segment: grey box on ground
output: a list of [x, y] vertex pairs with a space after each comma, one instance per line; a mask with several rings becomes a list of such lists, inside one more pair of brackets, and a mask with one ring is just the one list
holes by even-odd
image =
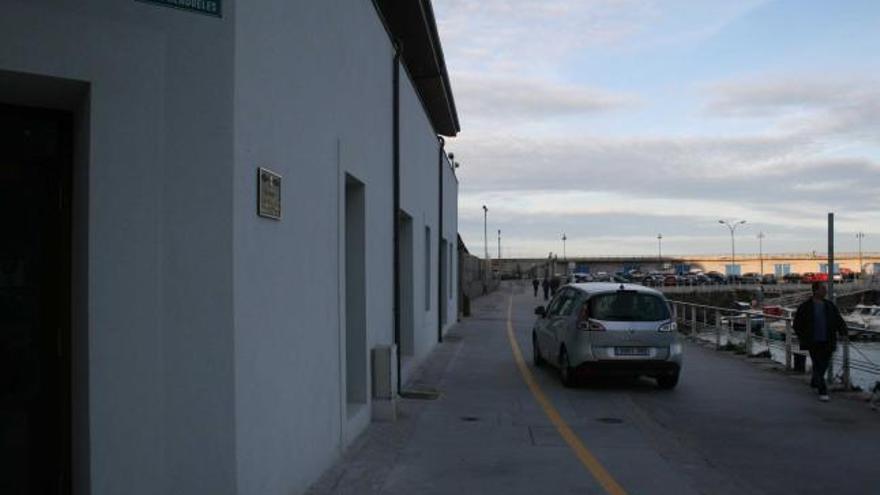
[[372, 349], [372, 399], [373, 419], [383, 421], [392, 421], [396, 420], [397, 404], [397, 353], [396, 344], [377, 346]]

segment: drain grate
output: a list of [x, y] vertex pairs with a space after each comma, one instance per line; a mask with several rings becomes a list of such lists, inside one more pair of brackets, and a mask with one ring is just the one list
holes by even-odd
[[460, 420], [466, 422], [476, 422], [480, 421], [480, 417], [470, 416], [464, 416], [460, 417]]
[[427, 400], [435, 400], [440, 397], [440, 393], [438, 391], [430, 390], [402, 390], [399, 395], [404, 399]]
[[622, 419], [613, 417], [602, 417], [595, 419], [599, 422], [607, 424], [620, 424], [624, 422]]

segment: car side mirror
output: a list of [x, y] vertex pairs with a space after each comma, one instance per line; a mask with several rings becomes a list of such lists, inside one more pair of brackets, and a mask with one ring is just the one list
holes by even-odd
[[539, 306], [535, 308], [534, 313], [534, 314], [543, 317], [547, 316], [546, 315], [546, 310], [544, 306]]

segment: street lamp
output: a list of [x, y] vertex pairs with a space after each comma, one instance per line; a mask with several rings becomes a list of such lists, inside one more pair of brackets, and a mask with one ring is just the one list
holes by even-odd
[[662, 269], [662, 239], [663, 237], [661, 233], [658, 233], [657, 237], [658, 241], [658, 259], [659, 269]]
[[856, 234], [858, 240], [859, 250], [859, 273], [861, 279], [864, 272], [862, 256], [862, 240], [866, 235], [861, 231]]
[[761, 231], [757, 236], [757, 237], [759, 241], [759, 254], [760, 266], [760, 270], [762, 277], [764, 274], [763, 256], [762, 243], [764, 237], [765, 239], [765, 234]]
[[483, 205], [482, 208], [484, 212], [484, 257], [487, 261], [488, 259], [487, 235], [487, 215], [488, 209], [486, 205]]
[[499, 228], [497, 232], [498, 238], [498, 245], [497, 249], [498, 253], [497, 258], [499, 261], [501, 258], [501, 231]]
[[[731, 237], [731, 264], [730, 269], [732, 273], [735, 268], [735, 231], [737, 227], [746, 223], [746, 220], [743, 220], [731, 222], [724, 220], [719, 220], [718, 222], [724, 225], [729, 229]], [[728, 274], [733, 276], [733, 273]]]
[[564, 232], [561, 238], [563, 242], [563, 259], [566, 260], [567, 260], [566, 251], [566, 244], [567, 238]]
[[487, 215], [488, 209], [486, 205], [482, 206], [484, 213], [484, 259], [483, 282], [483, 294], [488, 294], [488, 280], [489, 260], [487, 240]]

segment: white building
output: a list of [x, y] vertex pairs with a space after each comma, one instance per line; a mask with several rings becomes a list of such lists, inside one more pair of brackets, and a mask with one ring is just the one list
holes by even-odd
[[[404, 381], [456, 318], [457, 181], [437, 135], [456, 135], [458, 122], [429, 0], [335, 0], [313, 1], [267, 0], [3, 0], [0, 18], [0, 205], [0, 361], [3, 399], [0, 403], [0, 493], [149, 494], [286, 494], [302, 492], [374, 418], [372, 382], [390, 379], [373, 375], [370, 352], [399, 341]], [[395, 270], [395, 237], [399, 237], [399, 268]], [[258, 205], [258, 185], [266, 187]]]

